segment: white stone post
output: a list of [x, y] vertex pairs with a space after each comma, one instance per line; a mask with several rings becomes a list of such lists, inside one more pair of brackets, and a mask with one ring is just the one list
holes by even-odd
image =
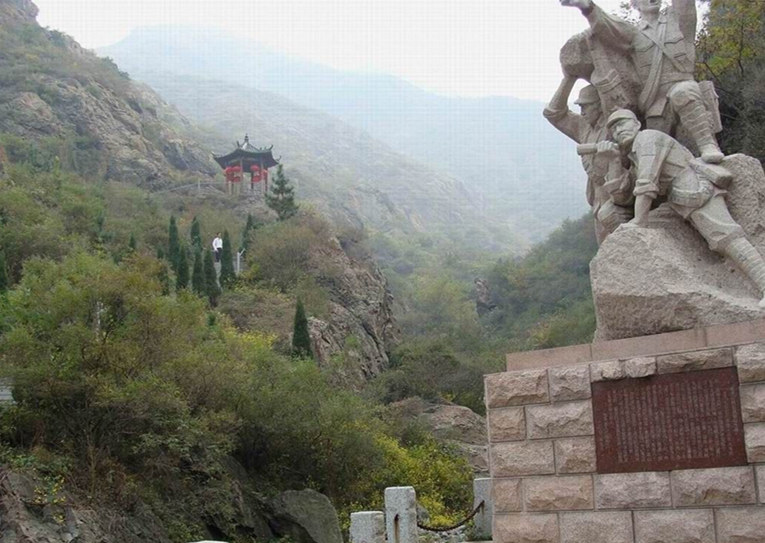
[[15, 402], [13, 398], [12, 383], [9, 379], [0, 379], [0, 404], [14, 404]]
[[474, 518], [474, 524], [476, 531], [476, 540], [491, 540], [492, 532], [493, 505], [492, 496], [492, 482], [491, 478], [479, 478], [474, 480], [473, 485], [474, 497], [473, 508], [477, 507], [483, 500], [484, 504], [482, 509], [478, 511]]
[[416, 496], [414, 488], [410, 487], [389, 487], [385, 489], [385, 517], [387, 537], [387, 543], [417, 543], [417, 527]]
[[351, 543], [385, 543], [385, 516], [383, 512], [378, 511], [351, 512], [350, 521], [350, 539]]
[[237, 251], [236, 262], [236, 275], [238, 276], [241, 272], [241, 263], [242, 255], [244, 254], [245, 250], [245, 249], [240, 250], [242, 251]]

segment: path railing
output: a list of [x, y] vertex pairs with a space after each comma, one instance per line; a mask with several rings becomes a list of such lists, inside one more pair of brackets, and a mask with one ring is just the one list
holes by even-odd
[[350, 537], [351, 543], [417, 543], [419, 529], [434, 532], [445, 532], [458, 529], [473, 519], [475, 528], [475, 540], [491, 540], [491, 529], [493, 510], [493, 504], [491, 498], [491, 478], [474, 479], [474, 508], [465, 518], [451, 526], [443, 527], [433, 527], [418, 523], [416, 494], [414, 487], [390, 487], [385, 489], [385, 511], [370, 511], [351, 513]]

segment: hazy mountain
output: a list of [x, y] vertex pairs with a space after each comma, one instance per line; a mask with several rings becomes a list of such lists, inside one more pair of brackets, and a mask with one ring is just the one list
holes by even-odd
[[[468, 191], [474, 196], [476, 209], [490, 222], [508, 222], [534, 240], [551, 229], [563, 218], [578, 216], [587, 208], [584, 199], [584, 176], [570, 142], [546, 123], [541, 114], [543, 96], [536, 102], [505, 98], [450, 98], [429, 93], [394, 77], [376, 74], [343, 72], [276, 53], [256, 43], [231, 38], [211, 29], [167, 27], [141, 28], [115, 45], [102, 49], [100, 53], [111, 56], [132, 75], [156, 85], [160, 76], [167, 78], [172, 74], [192, 75], [276, 93], [305, 106], [321, 110], [365, 131], [397, 151], [464, 180]], [[259, 137], [258, 126], [250, 128]]]
[[486, 221], [472, 196], [461, 182], [445, 173], [433, 170], [391, 149], [362, 131], [327, 114], [298, 105], [278, 95], [228, 83], [197, 78], [145, 72], [144, 79], [161, 95], [176, 105], [180, 112], [193, 118], [209, 130], [198, 134], [211, 149], [222, 155], [234, 148], [234, 139], [241, 139], [249, 127], [251, 141], [255, 146], [274, 145], [274, 155], [284, 164], [286, 173], [295, 185], [300, 200], [317, 208], [340, 224], [350, 227], [369, 227], [373, 230], [408, 236], [417, 232], [447, 235], [456, 241], [464, 240], [472, 245], [499, 250], [525, 247], [524, 241], [514, 242], [517, 235], [507, 221]]

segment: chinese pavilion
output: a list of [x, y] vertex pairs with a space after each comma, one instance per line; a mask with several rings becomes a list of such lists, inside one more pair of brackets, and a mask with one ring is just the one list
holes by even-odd
[[248, 135], [245, 135], [244, 143], [236, 142], [236, 147], [232, 152], [220, 156], [213, 154], [214, 159], [224, 171], [226, 180], [226, 192], [231, 194], [236, 186], [237, 192], [245, 174], [250, 174], [250, 191], [254, 190], [255, 183], [264, 181], [264, 193], [268, 188], [268, 169], [280, 163], [272, 156], [272, 146], [267, 148], [258, 148], [250, 144]]

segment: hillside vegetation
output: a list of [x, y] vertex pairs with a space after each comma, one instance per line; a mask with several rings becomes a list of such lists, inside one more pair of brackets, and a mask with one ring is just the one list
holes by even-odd
[[[29, 0], [0, 1], [0, 377], [12, 385], [15, 404], [0, 405], [0, 491], [20, 474], [30, 475], [29, 498], [18, 506], [62, 536], [73, 513], [101, 528], [99, 540], [178, 542], [215, 538], [240, 543], [284, 538], [272, 518], [271, 498], [286, 489], [312, 488], [329, 496], [347, 526], [349, 511], [380, 508], [385, 486], [414, 485], [434, 524], [455, 520], [469, 508], [472, 472], [466, 461], [410, 417], [392, 403], [418, 396], [422, 405], [451, 402], [483, 412], [482, 375], [503, 369], [505, 352], [589, 342], [595, 327], [587, 267], [596, 250], [591, 216], [565, 222], [530, 250], [509, 224], [486, 221], [475, 205], [475, 194], [456, 179], [420, 165], [343, 122], [271, 94], [219, 82], [180, 79], [161, 90], [220, 132], [201, 129], [109, 61], [95, 57], [64, 35], [37, 27]], [[763, 107], [756, 95], [763, 49], [754, 38], [752, 50], [729, 47], [732, 28], [757, 34], [763, 13], [745, 2], [712, 3], [703, 42], [714, 52], [702, 58], [720, 84], [726, 131], [722, 140], [728, 151], [744, 149], [759, 156], [757, 119]], [[207, 148], [225, 152], [250, 122], [257, 125], [283, 159], [285, 175], [294, 183], [300, 208], [296, 215], [279, 221], [258, 193], [232, 198], [208, 183], [218, 175]], [[228, 253], [246, 247], [243, 273], [234, 278], [225, 272], [220, 293], [201, 275], [213, 234], [223, 232]], [[294, 344], [297, 321], [310, 331], [312, 356]], [[0, 527], [17, 521], [0, 500]], [[743, 26], [728, 16], [746, 14]]]
[[[166, 262], [156, 257], [157, 250], [167, 247], [167, 213], [143, 190], [116, 183], [94, 184], [64, 170], [49, 170], [26, 161], [5, 163], [0, 186], [0, 207], [3, 216], [2, 245], [12, 287], [0, 298], [2, 377], [13, 379], [16, 404], [0, 411], [0, 455], [7, 466], [32, 468], [48, 480], [64, 482], [64, 487], [45, 499], [63, 508], [69, 498], [129, 512], [140, 503], [149, 503], [165, 523], [169, 539], [176, 541], [205, 537], [209, 526], [233, 539], [247, 540], [255, 534], [236, 536], [240, 521], [228, 498], [240, 482], [227, 465], [234, 458], [265, 493], [308, 485], [326, 494], [345, 512], [353, 504], [379, 504], [384, 486], [416, 483], [422, 499], [436, 517], [467, 507], [470, 473], [467, 466], [424, 434], [413, 434], [383, 421], [372, 404], [342, 386], [343, 377], [329, 368], [322, 370], [311, 360], [293, 359], [266, 325], [237, 330], [227, 315], [210, 307], [208, 300], [185, 289], [176, 289]], [[299, 279], [280, 286], [267, 278], [286, 278], [272, 269], [224, 295], [221, 310], [237, 295], [293, 298]], [[275, 224], [270, 234], [280, 235]]]
[[[206, 88], [213, 81], [237, 102], [259, 97], [262, 92], [275, 93], [296, 105], [286, 117], [283, 110], [264, 107], [258, 113], [269, 124], [282, 122], [309, 129], [314, 112], [321, 112], [364, 132], [406, 158], [429, 167], [432, 177], [448, 174], [462, 182], [478, 217], [465, 214], [464, 224], [467, 229], [482, 230], [487, 223], [501, 228], [492, 236], [504, 253], [507, 233], [525, 241], [540, 241], [565, 218], [575, 218], [587, 209], [583, 191], [585, 177], [568, 139], [543, 120], [541, 109], [548, 96], [540, 96], [536, 102], [503, 97], [470, 98], [438, 96], [389, 75], [338, 71], [271, 51], [257, 42], [237, 38], [211, 28], [158, 27], [137, 29], [122, 41], [102, 50], [135, 77], [154, 86], [166, 100], [178, 104], [189, 117], [201, 120], [197, 115], [227, 117], [217, 100], [209, 100]], [[428, 202], [416, 201], [411, 206], [420, 214], [428, 211]], [[349, 167], [366, 156], [358, 152], [346, 163]], [[250, 130], [259, 134], [262, 124], [252, 123]], [[183, 106], [182, 103], [205, 104], [205, 108]], [[411, 183], [424, 183], [415, 173]], [[186, 82], [182, 87], [172, 82], [180, 79]], [[476, 238], [472, 241], [482, 246], [486, 241]], [[318, 178], [315, 183], [322, 185], [327, 180]], [[376, 190], [387, 191], [387, 187], [377, 185]]]
[[[0, 379], [12, 381], [15, 404], [0, 407], [0, 461], [6, 470], [32, 474], [40, 492], [23, 508], [47, 508], [46, 521], [63, 529], [71, 510], [84, 515], [93, 508], [108, 537], [137, 542], [138, 533], [126, 533], [124, 519], [154, 517], [152, 541], [187, 541], [215, 537], [237, 542], [278, 537], [266, 524], [269, 496], [288, 488], [313, 488], [327, 495], [346, 518], [350, 509], [379, 507], [385, 486], [414, 484], [433, 521], [442, 523], [469, 507], [471, 471], [466, 462], [419, 428], [389, 419], [380, 405], [352, 390], [362, 372], [363, 339], [346, 327], [341, 351], [327, 354], [327, 364], [292, 356], [289, 338], [296, 300], [302, 297], [310, 316], [324, 318], [330, 334], [337, 314], [378, 336], [378, 350], [387, 358], [386, 299], [375, 301], [382, 329], [358, 312], [351, 284], [368, 281], [385, 294], [385, 283], [361, 249], [310, 209], [280, 223], [254, 198], [233, 200], [214, 188], [197, 191], [147, 191], [206, 178], [205, 167], [173, 162], [165, 143], [175, 140], [182, 150], [196, 148], [160, 117], [173, 110], [157, 99], [153, 114], [144, 100], [129, 106], [130, 97], [148, 96], [113, 65], [81, 50], [68, 38], [35, 26], [33, 5], [23, 0], [0, 0], [3, 98], [0, 122]], [[218, 297], [209, 296], [184, 281], [170, 243], [173, 223], [190, 273], [198, 239], [210, 240], [216, 231], [227, 231], [236, 247], [247, 242], [256, 261]], [[36, 106], [51, 122], [30, 125]], [[247, 213], [254, 215], [254, 229], [242, 240]], [[384, 370], [385, 357], [369, 372]], [[13, 521], [3, 512], [0, 523]], [[284, 252], [289, 241], [295, 252]]]

